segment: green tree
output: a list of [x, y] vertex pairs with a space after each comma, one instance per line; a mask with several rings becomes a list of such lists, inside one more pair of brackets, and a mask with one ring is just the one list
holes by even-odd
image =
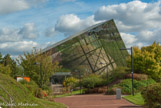
[[2, 54], [0, 52], [0, 65], [2, 62]]
[[15, 61], [16, 60], [11, 59], [10, 54], [6, 54], [3, 58], [1, 53], [0, 52], [0, 63], [1, 67], [0, 65], [1, 68], [0, 69], [1, 73], [9, 75], [12, 77], [15, 77], [17, 74], [18, 69], [17, 71], [17, 65]]
[[2, 65], [4, 64], [0, 64], [0, 73], [2, 73], [10, 76], [11, 72], [11, 70], [9, 66], [10, 65], [6, 66]]
[[10, 56], [10, 54], [6, 54], [2, 60], [4, 65], [5, 66], [10, 65], [12, 61], [12, 60]]
[[11, 58], [10, 54], [6, 54], [2, 59], [2, 64], [7, 67], [7, 65], [10, 69], [11, 70], [10, 75], [12, 77], [16, 77], [18, 72], [18, 68], [15, 60], [11, 59]]
[[[149, 46], [143, 47], [140, 49], [138, 47], [134, 47], [133, 49], [134, 51], [133, 55], [134, 65], [134, 72], [137, 73], [142, 73], [146, 74], [150, 76], [154, 79], [158, 81], [161, 81], [161, 45], [160, 47], [159, 43], [154, 42], [153, 44]], [[128, 63], [129, 61], [129, 67], [130, 65], [131, 59], [129, 56]]]
[[[41, 83], [40, 70], [42, 73], [42, 86], [46, 86], [49, 82], [49, 79], [51, 75], [55, 72], [57, 72], [55, 71], [61, 67], [58, 64], [58, 62], [52, 63], [52, 60], [50, 56], [49, 57], [50, 53], [51, 52], [45, 53], [41, 53], [41, 51], [39, 51], [35, 49], [30, 53], [25, 53], [23, 58], [23, 56], [19, 56], [20, 60], [19, 58], [18, 62], [24, 69], [24, 75], [29, 77], [36, 82], [39, 86], [40, 87], [41, 87]], [[35, 65], [36, 62], [39, 65]], [[41, 68], [40, 66], [41, 63]]]

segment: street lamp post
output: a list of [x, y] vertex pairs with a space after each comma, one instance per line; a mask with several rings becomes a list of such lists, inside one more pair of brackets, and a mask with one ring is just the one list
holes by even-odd
[[40, 88], [42, 88], [42, 64], [40, 63], [35, 62], [34, 64], [36, 65], [40, 65], [40, 77], [41, 83], [40, 84]]
[[134, 70], [133, 72], [133, 47], [129, 48], [120, 48], [120, 50], [131, 50], [131, 68], [132, 80], [132, 94], [134, 97], [134, 87], [133, 74]]

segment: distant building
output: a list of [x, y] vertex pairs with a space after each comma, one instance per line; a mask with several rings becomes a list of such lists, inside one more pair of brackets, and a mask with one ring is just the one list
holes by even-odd
[[58, 61], [59, 61], [61, 65], [65, 68], [66, 68], [70, 69], [74, 71], [75, 69], [83, 71], [86, 74], [92, 73], [101, 74], [107, 72], [109, 72], [114, 69], [118, 66], [127, 66], [125, 58], [128, 56], [128, 52], [125, 50], [126, 51], [121, 51], [120, 49], [121, 47], [125, 47], [124, 43], [114, 22], [114, 20], [110, 20], [93, 26], [86, 29], [59, 42], [44, 49], [43, 52], [51, 52], [51, 55], [53, 62]]

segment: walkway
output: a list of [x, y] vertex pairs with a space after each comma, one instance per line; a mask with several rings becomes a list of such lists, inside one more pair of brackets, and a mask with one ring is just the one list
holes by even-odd
[[68, 107], [69, 108], [143, 108], [138, 106], [137, 106], [123, 99], [119, 100], [115, 99], [115, 96], [113, 95], [75, 95], [73, 96], [66, 97], [60, 98], [55, 98], [56, 103], [57, 102], [66, 104]]

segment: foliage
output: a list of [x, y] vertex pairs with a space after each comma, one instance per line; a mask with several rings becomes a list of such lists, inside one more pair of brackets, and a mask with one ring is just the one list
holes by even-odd
[[[122, 95], [123, 94], [131, 94], [132, 88], [132, 83], [131, 79], [124, 79], [126, 80], [122, 80], [121, 83], [117, 84], [112, 87], [117, 88], [121, 88]], [[150, 84], [152, 84], [156, 82], [152, 79], [147, 79], [149, 80], [142, 80], [140, 81], [134, 80], [134, 92], [136, 93], [141, 91], [143, 87], [145, 87], [149, 85]]]
[[107, 92], [106, 90], [106, 95], [115, 95], [116, 93], [116, 89], [114, 88], [108, 88]]
[[124, 96], [123, 98], [137, 105], [144, 105], [145, 104], [144, 99], [141, 94], [142, 93], [136, 93], [133, 97], [133, 95]]
[[18, 70], [17, 64], [16, 64], [15, 60], [11, 59], [10, 55], [8, 54], [6, 54], [3, 58], [0, 52], [0, 70], [1, 68], [0, 72], [4, 74], [8, 75], [12, 77], [16, 77]]
[[35, 95], [37, 98], [43, 98], [44, 95], [42, 90], [43, 89], [39, 88], [37, 90], [36, 88]]
[[5, 66], [1, 64], [0, 65], [0, 73], [4, 74], [9, 75], [11, 74], [11, 70], [9, 66]]
[[148, 105], [149, 108], [160, 108], [161, 106], [161, 83], [157, 83], [150, 85], [146, 87], [143, 89], [141, 95], [142, 93], [143, 98], [145, 99], [146, 105]]
[[102, 85], [103, 80], [100, 76], [93, 74], [92, 74], [88, 76], [83, 78], [81, 82], [82, 86], [85, 88], [94, 88], [99, 86]]
[[[153, 44], [149, 46], [143, 47], [140, 49], [138, 47], [134, 47], [133, 50], [134, 50], [133, 53], [134, 68], [134, 72], [137, 73], [141, 73], [149, 75], [154, 79], [157, 81], [161, 81], [161, 45], [160, 47], [159, 43], [154, 42]], [[130, 67], [131, 58], [129, 56], [128, 62]]]
[[34, 96], [36, 96], [36, 92], [38, 88], [38, 86], [35, 82], [31, 80], [32, 81], [28, 82], [25, 80], [21, 80], [20, 83], [24, 85], [33, 95]]
[[9, 66], [11, 70], [10, 76], [12, 77], [16, 77], [16, 75], [18, 71], [17, 65], [15, 61], [16, 60], [11, 59], [10, 55], [8, 54], [4, 56], [6, 57], [3, 58], [3, 62], [4, 66]]
[[67, 89], [68, 90], [74, 89], [74, 88], [76, 85], [78, 81], [79, 80], [73, 77], [70, 77], [66, 78], [63, 82], [63, 87], [64, 85]]
[[123, 79], [126, 77], [124, 76], [130, 72], [130, 70], [126, 67], [117, 67], [117, 68], [109, 73], [107, 73], [103, 75], [102, 74], [102, 78], [105, 80], [103, 81], [107, 80], [105, 83], [107, 84], [105, 85], [110, 84], [118, 80]]
[[[26, 76], [30, 77], [33, 81], [37, 83], [37, 86], [38, 84], [40, 88], [41, 86], [41, 72], [42, 74], [42, 86], [47, 85], [49, 81], [49, 77], [58, 69], [61, 67], [58, 64], [58, 62], [52, 63], [52, 60], [50, 56], [49, 57], [50, 53], [51, 52], [43, 53], [42, 54], [41, 50], [39, 51], [35, 49], [30, 53], [25, 53], [23, 58], [23, 56], [19, 56], [19, 58], [18, 63], [24, 68], [24, 72], [25, 76]], [[35, 64], [36, 63], [38, 64]]]
[[[133, 78], [137, 80], [147, 80], [148, 79], [148, 75], [144, 74], [141, 74], [133, 73]], [[124, 77], [127, 78], [132, 78], [132, 74], [130, 74], [132, 73], [128, 74]]]

